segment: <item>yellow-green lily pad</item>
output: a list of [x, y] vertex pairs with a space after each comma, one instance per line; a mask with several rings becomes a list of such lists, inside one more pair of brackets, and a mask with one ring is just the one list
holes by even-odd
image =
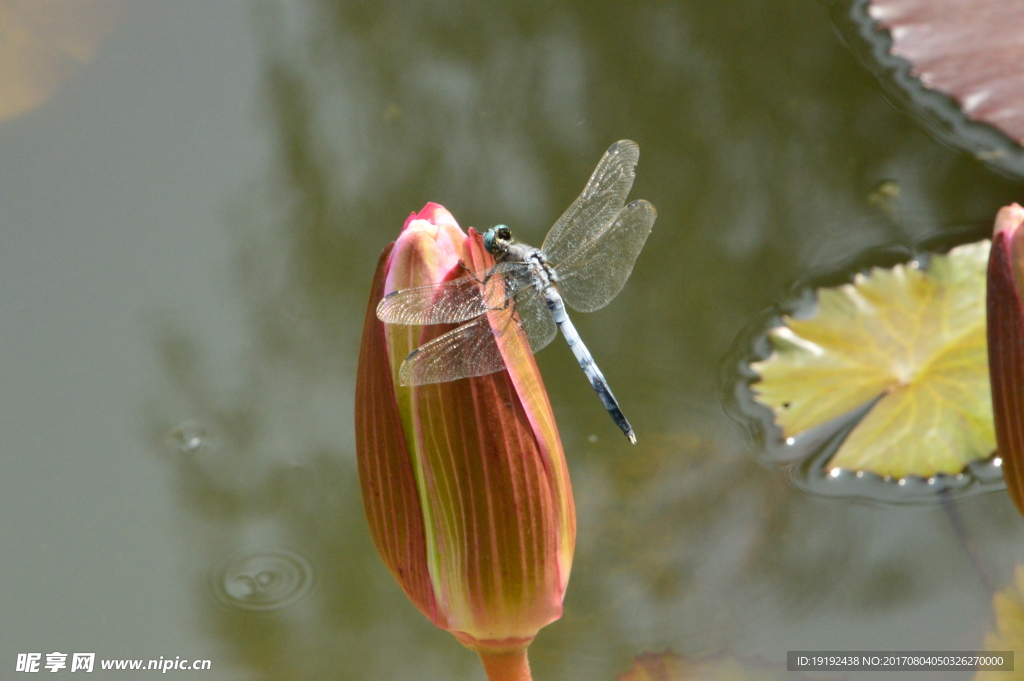
[[911, 263], [858, 275], [851, 284], [817, 290], [817, 308], [812, 319], [784, 318], [784, 325], [768, 332], [775, 351], [768, 359], [751, 365], [761, 378], [753, 387], [757, 400], [771, 409], [786, 439], [877, 400], [840, 446], [828, 466], [901, 478], [960, 472], [969, 462], [992, 455], [995, 445], [986, 349], [985, 294], [989, 241], [957, 247], [945, 255], [934, 255], [926, 271]]
[[[993, 608], [995, 617], [996, 629], [985, 635], [984, 644], [984, 651], [1018, 651], [1024, 649], [1024, 566], [1017, 565], [1013, 582], [993, 595]], [[974, 676], [974, 681], [1006, 681], [1019, 678], [1019, 672], [1004, 672], [980, 671]]]
[[[803, 673], [786, 671], [785, 666], [758, 658], [742, 658], [730, 653], [722, 652], [687, 658], [680, 656], [669, 650], [659, 653], [643, 653], [634, 657], [633, 667], [626, 673], [618, 675], [617, 681], [806, 681], [812, 677]], [[838, 681], [835, 676], [828, 681]]]

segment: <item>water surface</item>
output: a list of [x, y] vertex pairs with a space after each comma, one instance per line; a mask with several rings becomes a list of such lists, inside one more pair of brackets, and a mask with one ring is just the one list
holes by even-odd
[[[579, 543], [563, 619], [543, 631], [530, 651], [536, 679], [614, 679], [640, 651], [670, 648], [685, 656], [721, 649], [783, 663], [786, 649], [973, 649], [992, 625], [991, 592], [1011, 580], [1021, 521], [1002, 491], [958, 501], [959, 532], [940, 503], [901, 506], [819, 496], [794, 488], [724, 412], [726, 355], [750, 319], [793, 294], [794, 283], [841, 269], [872, 247], [905, 247], [949, 233], [981, 238], [998, 207], [1020, 197], [1019, 183], [933, 138], [912, 114], [893, 104], [832, 27], [827, 7], [816, 2], [462, 3], [338, 3], [313, 1], [289, 3], [140, 2], [117, 14], [95, 50], [44, 102], [0, 124], [0, 395], [0, 543], [0, 664], [12, 670], [19, 652], [95, 652], [98, 658], [210, 658], [209, 679], [483, 679], [476, 658], [426, 621], [404, 598], [372, 548], [358, 495], [352, 427], [355, 358], [370, 280], [378, 255], [412, 211], [439, 201], [467, 228], [506, 223], [535, 245], [580, 190], [606, 146], [621, 138], [637, 139], [642, 155], [632, 197], [651, 200], [660, 215], [628, 285], [609, 308], [574, 319], [640, 438], [631, 448], [610, 423], [563, 343], [538, 355], [569, 459], [579, 513]], [[963, 537], [968, 536], [984, 569], [972, 564]]]

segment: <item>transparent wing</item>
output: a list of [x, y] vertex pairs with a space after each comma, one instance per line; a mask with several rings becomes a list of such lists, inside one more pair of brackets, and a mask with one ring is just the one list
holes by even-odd
[[399, 383], [405, 386], [421, 385], [453, 381], [469, 377], [486, 375], [500, 370], [505, 366], [504, 359], [499, 350], [486, 315], [481, 316], [450, 331], [417, 348], [404, 360], [399, 373]]
[[489, 310], [505, 307], [508, 300], [530, 281], [524, 263], [500, 263], [489, 269], [439, 284], [404, 289], [390, 293], [381, 300], [377, 309], [377, 318], [386, 323], [413, 325], [421, 325], [447, 323], [459, 323], [483, 314]]
[[620, 292], [631, 273], [636, 260], [645, 243], [656, 217], [656, 211], [653, 205], [643, 200], [632, 202], [622, 209], [609, 228], [598, 237], [568, 257], [557, 270], [560, 290], [565, 301], [569, 306], [582, 312], [591, 312], [603, 308]]
[[[496, 322], [493, 328], [485, 314], [421, 346], [408, 356], [400, 368], [399, 379], [401, 385], [420, 385], [453, 381], [469, 377], [486, 375], [505, 368], [505, 359], [498, 347], [496, 337], [522, 326], [527, 336], [530, 352], [536, 352], [552, 341], [557, 329], [536, 289], [530, 289], [520, 294], [514, 305], [491, 313]], [[511, 344], [505, 347], [509, 350], [522, 346], [518, 344]], [[508, 358], [513, 362], [520, 358]]]
[[540, 292], [535, 288], [531, 288], [517, 295], [515, 302], [515, 318], [525, 331], [532, 353], [537, 353], [551, 342], [557, 334], [557, 327], [550, 313]]
[[624, 140], [611, 145], [598, 164], [582, 193], [563, 214], [547, 234], [541, 250], [545, 253], [550, 263], [556, 268], [575, 251], [601, 235], [609, 226], [622, 208], [634, 180], [634, 169], [639, 159], [639, 147], [634, 141]]

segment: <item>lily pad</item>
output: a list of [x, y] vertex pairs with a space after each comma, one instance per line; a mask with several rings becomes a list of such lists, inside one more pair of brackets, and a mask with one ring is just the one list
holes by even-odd
[[[1014, 581], [993, 596], [993, 607], [996, 623], [996, 630], [985, 635], [984, 642], [984, 651], [1018, 651], [1024, 649], [1024, 566], [1018, 565], [1015, 571]], [[974, 678], [975, 681], [1000, 681], [1019, 678], [1019, 672], [1005, 672], [979, 671]]]
[[829, 463], [830, 467], [897, 477], [958, 473], [971, 461], [991, 456], [995, 443], [987, 362], [985, 320], [985, 287], [989, 241], [960, 246], [947, 254], [934, 256], [926, 271], [911, 263], [858, 275], [852, 284], [818, 290], [815, 315], [808, 319], [784, 318], [784, 325], [768, 332], [775, 351], [768, 359], [751, 365], [761, 378], [753, 387], [758, 401], [770, 408], [786, 439], [874, 402], [868, 411], [847, 436]]
[[[627, 672], [618, 676], [616, 681], [799, 681], [811, 678], [806, 674], [786, 671], [785, 666], [768, 662], [759, 658], [742, 658], [729, 653], [720, 653], [693, 658], [682, 657], [669, 650], [659, 653], [645, 653], [635, 656], [633, 667]], [[837, 681], [836, 676], [824, 681]]]
[[1024, 144], [1024, 41], [1020, 40], [1024, 17], [1019, 0], [871, 0], [867, 13], [882, 27], [890, 30], [893, 41], [891, 52], [911, 62], [913, 72], [925, 85], [950, 95], [970, 118], [988, 123], [1000, 129], [1020, 144]]
[[1003, 174], [1024, 176], [1024, 44], [1021, 40], [1021, 0], [835, 0], [828, 2], [835, 25], [864, 66], [877, 77], [890, 98], [916, 117], [934, 137], [972, 154]]

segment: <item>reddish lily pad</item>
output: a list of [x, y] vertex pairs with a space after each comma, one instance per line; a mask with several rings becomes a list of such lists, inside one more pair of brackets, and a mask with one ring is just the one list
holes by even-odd
[[1020, 143], [1024, 143], [1024, 4], [1017, 0], [872, 0], [867, 11], [880, 27], [888, 29], [893, 38], [892, 53], [909, 61], [914, 75], [925, 85], [950, 95], [969, 118], [991, 124]]
[[993, 125], [1019, 143], [1024, 143], [1024, 4], [1017, 0], [872, 0], [867, 11], [879, 26], [889, 30], [893, 39], [891, 53], [910, 61], [913, 73], [926, 86], [951, 96], [969, 118]]

